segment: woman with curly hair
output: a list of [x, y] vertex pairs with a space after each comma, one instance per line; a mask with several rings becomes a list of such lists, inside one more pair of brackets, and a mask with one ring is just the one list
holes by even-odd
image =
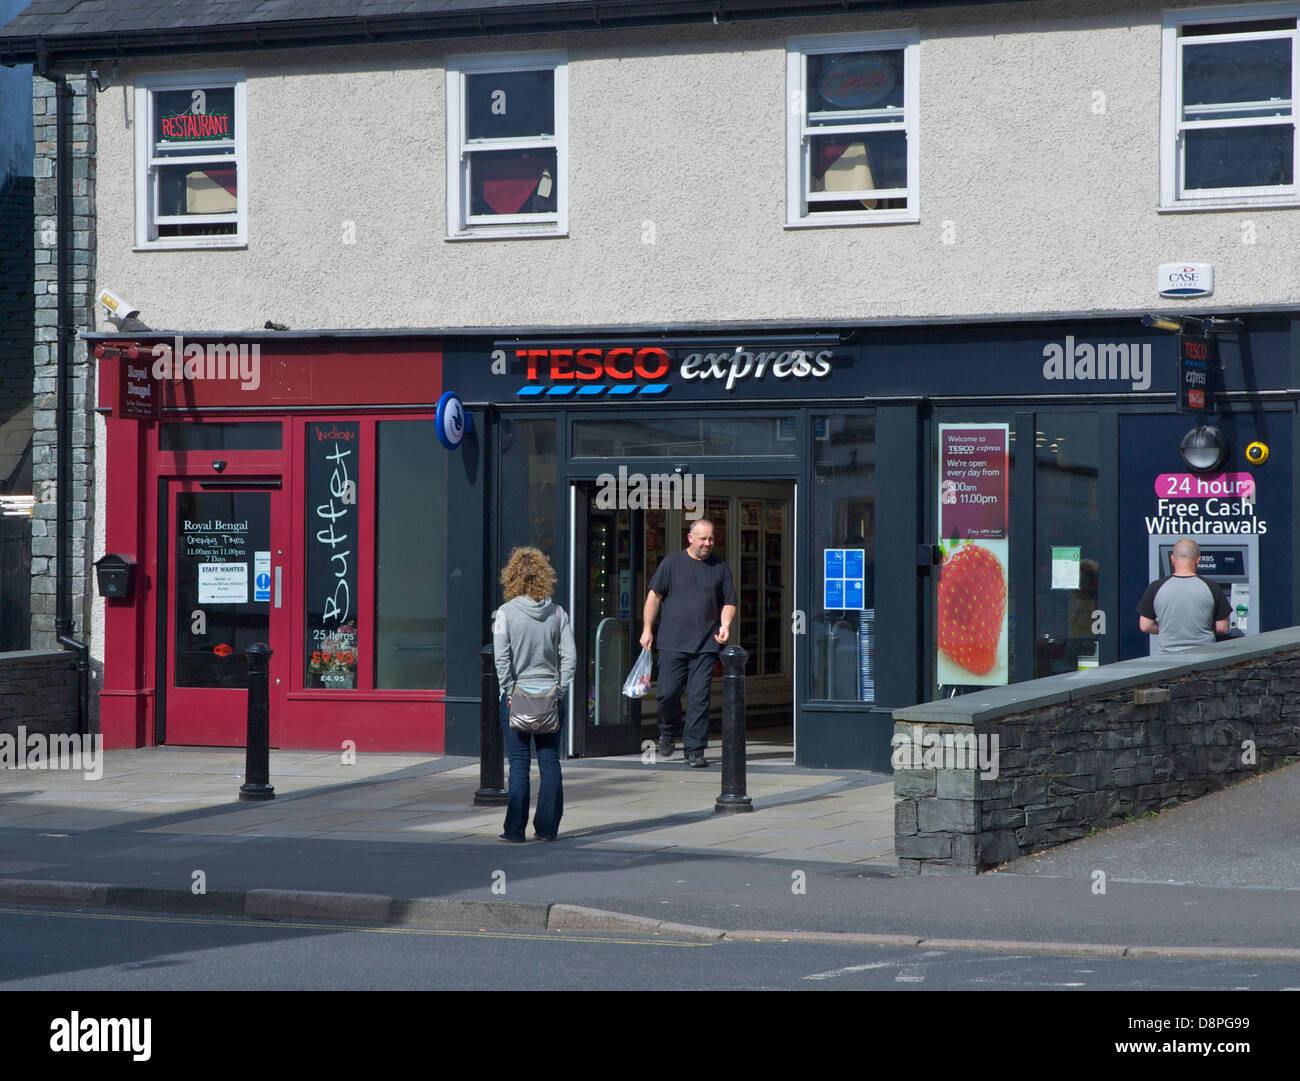
[[560, 733], [525, 732], [510, 726], [510, 698], [516, 691], [525, 695], [563, 694], [576, 673], [576, 649], [569, 617], [551, 598], [557, 577], [545, 554], [535, 547], [514, 548], [500, 578], [505, 591], [505, 603], [494, 613], [493, 632], [495, 663], [501, 692], [500, 715], [510, 766], [507, 811], [501, 841], [524, 842], [530, 804], [531, 741], [535, 741], [541, 780], [538, 803], [533, 823], [537, 839], [555, 841], [563, 808], [563, 796], [559, 757]]

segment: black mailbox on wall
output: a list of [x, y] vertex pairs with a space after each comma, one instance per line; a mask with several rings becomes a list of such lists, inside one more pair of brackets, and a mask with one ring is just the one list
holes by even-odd
[[135, 562], [117, 554], [107, 554], [95, 563], [99, 592], [102, 597], [109, 599], [121, 599], [130, 597], [133, 589]]

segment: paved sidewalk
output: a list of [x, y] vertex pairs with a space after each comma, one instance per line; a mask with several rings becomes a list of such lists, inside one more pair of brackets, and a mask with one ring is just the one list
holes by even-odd
[[[71, 770], [0, 770], [0, 830], [15, 826], [44, 832], [126, 830], [137, 833], [485, 845], [498, 846], [504, 809], [472, 805], [479, 778], [478, 760], [401, 754], [361, 754], [349, 765], [339, 753], [271, 752], [270, 774], [277, 798], [263, 803], [236, 803], [244, 765], [244, 751], [164, 747], [104, 752], [103, 776], [96, 781]], [[670, 850], [871, 865], [886, 872], [894, 869], [892, 779], [879, 774], [801, 769], [762, 744], [753, 747], [746, 780], [757, 813], [725, 815], [712, 813], [720, 787], [720, 765], [701, 770], [683, 767], [680, 754], [651, 765], [635, 757], [573, 760], [564, 763], [565, 810], [561, 830], [567, 849]], [[531, 782], [535, 801], [539, 782], [535, 763]]]
[[[362, 920], [423, 926], [611, 930], [717, 938], [771, 938], [1115, 956], [1232, 957], [1298, 963], [1293, 843], [1300, 765], [1210, 798], [1204, 809], [1133, 825], [979, 876], [895, 877], [892, 780], [879, 774], [795, 768], [785, 751], [752, 742], [746, 769], [754, 814], [715, 815], [721, 768], [691, 771], [674, 758], [650, 765], [635, 757], [564, 762], [566, 808], [559, 842], [501, 843], [502, 807], [473, 807], [478, 760], [440, 756], [371, 754], [346, 765], [339, 753], [273, 752], [270, 777], [278, 798], [264, 803], [238, 803], [245, 755], [239, 750], [160, 748], [106, 752], [100, 780], [67, 770], [0, 770], [0, 904], [57, 905], [298, 919]], [[1149, 847], [1165, 830], [1190, 828], [1175, 883], [1133, 875], [1132, 848]], [[1257, 855], [1240, 883], [1230, 872], [1237, 850]], [[1119, 876], [1101, 897], [1094, 888], [1097, 867]], [[1257, 824], [1265, 810], [1273, 823], [1265, 837]]]

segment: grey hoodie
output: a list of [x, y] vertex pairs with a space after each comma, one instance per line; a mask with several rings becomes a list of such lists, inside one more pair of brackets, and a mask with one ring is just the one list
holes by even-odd
[[524, 595], [505, 603], [494, 613], [493, 632], [495, 663], [501, 693], [512, 694], [517, 683], [531, 690], [542, 690], [557, 682], [562, 694], [576, 674], [576, 647], [570, 622], [566, 613], [550, 599], [538, 602]]

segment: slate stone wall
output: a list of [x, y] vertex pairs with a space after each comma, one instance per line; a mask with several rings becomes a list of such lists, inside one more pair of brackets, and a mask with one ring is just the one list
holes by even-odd
[[[896, 711], [895, 744], [907, 747], [929, 736], [983, 740], [987, 750], [997, 737], [997, 776], [982, 777], [976, 768], [946, 768], [943, 758], [920, 759], [921, 768], [895, 768], [895, 830], [899, 871], [904, 874], [973, 873], [1203, 795], [1280, 767], [1286, 758], [1300, 757], [1300, 647], [1293, 643], [1272, 654], [1200, 672], [1171, 664], [1164, 674], [1149, 661], [1143, 683], [1124, 677], [1120, 688], [1075, 692], [1029, 709], [1002, 708], [1002, 716], [977, 716], [969, 723], [943, 723], [959, 698], [936, 704], [934, 724], [917, 721], [926, 707]], [[1034, 684], [1063, 683], [1062, 676], [1018, 685], [1031, 695]], [[971, 765], [956, 758], [955, 747], [948, 764]], [[1116, 670], [1138, 662], [1107, 666]]]
[[24, 727], [27, 734], [75, 734], [77, 730], [77, 701], [78, 685], [75, 653], [60, 650], [55, 652], [31, 651], [0, 653], [0, 733], [17, 737], [19, 726]]
[[[33, 487], [37, 501], [32, 526], [31, 607], [31, 645], [38, 650], [56, 648], [55, 616], [57, 459], [56, 435], [57, 313], [56, 205], [57, 163], [55, 83], [40, 77], [33, 79], [33, 114], [36, 143], [34, 277], [35, 305]], [[69, 436], [71, 446], [70, 577], [72, 636], [87, 641], [93, 593], [92, 560], [94, 491], [94, 369], [81, 333], [95, 326], [92, 310], [96, 276], [95, 209], [96, 156], [95, 93], [84, 76], [68, 76], [71, 101], [72, 239], [70, 256], [72, 327], [72, 414]]]

